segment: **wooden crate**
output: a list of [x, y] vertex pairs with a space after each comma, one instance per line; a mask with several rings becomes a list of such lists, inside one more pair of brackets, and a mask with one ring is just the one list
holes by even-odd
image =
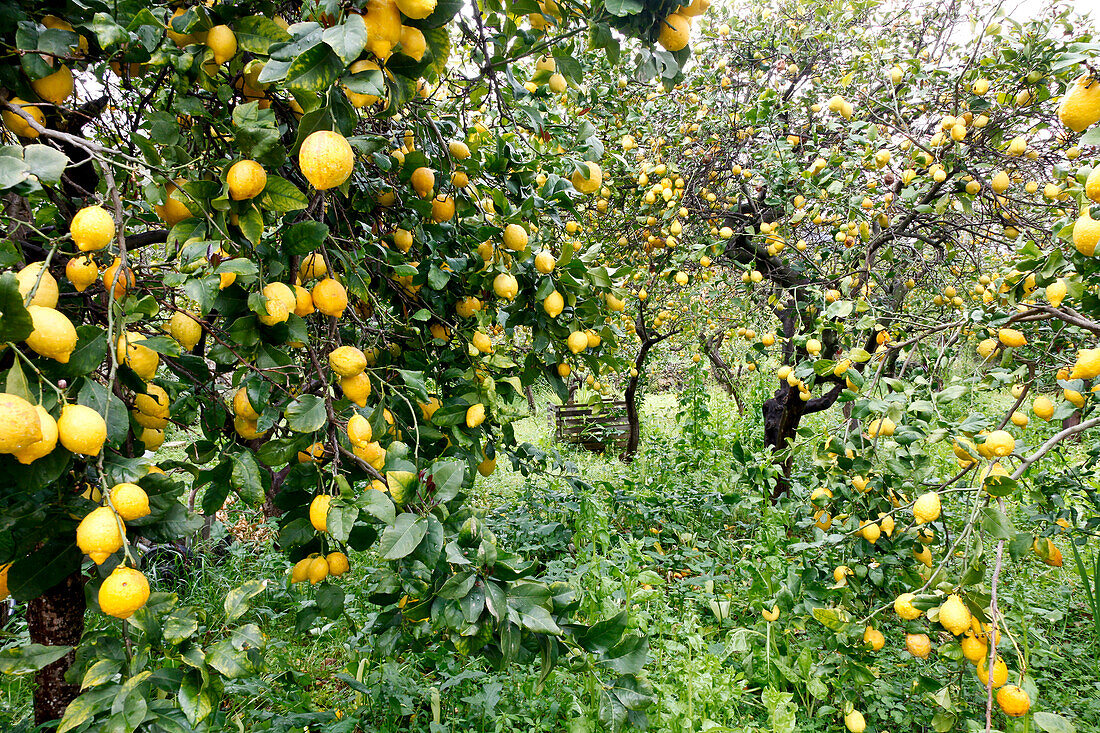
[[580, 445], [594, 452], [603, 452], [611, 446], [623, 451], [626, 447], [629, 437], [629, 424], [627, 418], [625, 401], [605, 401], [602, 405], [595, 407], [581, 404], [549, 405], [548, 413], [553, 421], [555, 441], [567, 442]]

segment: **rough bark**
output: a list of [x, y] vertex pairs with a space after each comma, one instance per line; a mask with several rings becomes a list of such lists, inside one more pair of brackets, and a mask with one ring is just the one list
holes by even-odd
[[[76, 646], [82, 637], [84, 626], [85, 601], [84, 590], [85, 577], [79, 570], [28, 603], [27, 616], [31, 643], [52, 646]], [[63, 658], [45, 667], [35, 675], [34, 708], [36, 724], [40, 726], [60, 719], [70, 702], [78, 696], [80, 691], [79, 685], [66, 683], [64, 676], [74, 660], [75, 652], [71, 652]]]
[[700, 334], [700, 344], [709, 361], [711, 373], [715, 380], [733, 399], [740, 415], [744, 415], [744, 407], [736, 386], [736, 379], [740, 372], [739, 368], [738, 375], [734, 375], [727, 362], [722, 357], [719, 351], [726, 334], [722, 331], [718, 331], [714, 336], [709, 338], [704, 334]]
[[635, 374], [628, 381], [624, 397], [629, 430], [627, 446], [619, 458], [624, 462], [630, 463], [636, 454], [640, 440], [640, 421], [637, 400], [637, 392], [644, 369], [645, 362], [652, 347], [678, 332], [674, 330], [664, 334], [653, 334], [648, 330], [645, 320], [645, 305], [641, 303], [635, 321], [636, 332], [641, 342], [640, 347], [634, 363]]

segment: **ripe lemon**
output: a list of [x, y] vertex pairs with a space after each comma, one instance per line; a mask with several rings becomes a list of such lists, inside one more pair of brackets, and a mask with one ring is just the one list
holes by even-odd
[[120, 259], [116, 257], [111, 264], [103, 272], [104, 289], [112, 290], [115, 299], [122, 299], [131, 288], [135, 286], [136, 282], [135, 276], [132, 270], [128, 267], [122, 268]]
[[885, 638], [882, 632], [870, 626], [867, 626], [864, 631], [863, 638], [864, 643], [870, 645], [874, 651], [878, 651], [882, 649], [885, 642]]
[[998, 330], [998, 338], [1001, 343], [1008, 347], [1020, 347], [1027, 344], [1026, 338], [1019, 330], [1006, 328]]
[[972, 617], [970, 611], [958, 595], [952, 594], [940, 605], [938, 619], [940, 624], [951, 633], [957, 636], [962, 634], [970, 628]]
[[252, 160], [242, 160], [233, 164], [228, 171], [226, 179], [230, 198], [235, 201], [250, 199], [261, 193], [265, 188], [267, 181], [267, 175], [262, 165]]
[[70, 225], [70, 233], [74, 242], [82, 252], [95, 251], [103, 249], [109, 245], [115, 237], [116, 231], [115, 222], [110, 213], [102, 207], [93, 205], [81, 209], [74, 217]]
[[362, 408], [366, 406], [367, 399], [371, 393], [371, 386], [369, 378], [363, 371], [358, 374], [341, 379], [340, 385], [345, 397]]
[[328, 358], [330, 367], [334, 373], [343, 378], [352, 377], [363, 372], [367, 366], [367, 357], [359, 348], [345, 345], [331, 351]]
[[330, 553], [325, 558], [327, 565], [328, 574], [334, 576], [340, 576], [348, 572], [350, 568], [349, 560], [345, 554], [339, 551]]
[[324, 314], [337, 318], [341, 317], [348, 304], [348, 298], [347, 293], [343, 285], [333, 278], [325, 278], [317, 283], [312, 290], [312, 301], [317, 310]]
[[347, 432], [349, 440], [354, 446], [363, 447], [372, 442], [373, 438], [372, 430], [369, 421], [362, 415], [357, 413], [349, 419], [347, 427]]
[[542, 250], [535, 256], [535, 266], [537, 271], [543, 274], [551, 274], [554, 270], [556, 266], [556, 260], [552, 253], [548, 250]]
[[463, 160], [467, 159], [472, 155], [469, 147], [466, 143], [459, 141], [453, 141], [448, 144], [448, 149], [452, 157], [459, 160]]
[[309, 556], [299, 561], [293, 566], [291, 574], [291, 584], [302, 582], [308, 579], [308, 575], [309, 567], [313, 559], [313, 556]]
[[157, 429], [161, 429], [166, 425], [169, 414], [170, 399], [166, 391], [158, 385], [150, 383], [146, 385], [146, 393], [136, 395], [134, 399], [134, 406], [136, 410], [135, 418], [140, 425]]
[[309, 518], [312, 526], [319, 532], [327, 532], [327, 517], [331, 500], [331, 496], [326, 494], [321, 494], [314, 497], [309, 508]]
[[984, 445], [991, 455], [997, 457], [1004, 457], [1009, 455], [1015, 450], [1015, 440], [1011, 434], [1004, 430], [996, 430], [986, 436]]
[[941, 503], [937, 492], [928, 492], [918, 497], [913, 506], [913, 514], [918, 524], [924, 524], [932, 522], [939, 518], [941, 511]]
[[974, 664], [978, 664], [980, 660], [988, 656], [988, 645], [983, 641], [968, 633], [961, 641], [961, 648], [966, 659]]
[[121, 619], [128, 619], [149, 600], [150, 588], [148, 581], [140, 571], [120, 565], [104, 581], [99, 590], [98, 599], [101, 611], [106, 614]]
[[229, 60], [236, 54], [238, 47], [237, 39], [233, 31], [227, 25], [216, 25], [207, 32], [206, 43], [213, 53], [215, 63], [219, 65], [223, 64]]
[[28, 449], [44, 438], [40, 415], [32, 404], [17, 395], [6, 393], [0, 393], [0, 453], [15, 454]]
[[894, 434], [896, 427], [895, 423], [888, 417], [872, 421], [869, 426], [867, 436], [873, 439], [880, 435], [889, 437]]
[[266, 431], [262, 432], [259, 431], [257, 421], [238, 417], [234, 417], [234, 428], [240, 437], [246, 440], [255, 440], [261, 438], [266, 435]]
[[325, 457], [325, 447], [323, 443], [319, 442], [315, 442], [305, 449], [298, 452], [297, 457], [299, 463], [316, 462], [323, 460]]
[[399, 43], [400, 52], [418, 62], [422, 60], [427, 48], [427, 44], [426, 39], [423, 33], [419, 28], [402, 25]]
[[1075, 364], [1069, 375], [1069, 379], [1083, 379], [1090, 380], [1100, 376], [1100, 348], [1093, 349], [1082, 349], [1078, 351]]
[[[1007, 666], [1003, 658], [998, 655], [995, 660], [993, 665], [992, 684], [993, 688], [998, 688], [1002, 686], [1007, 682], [1008, 676], [1008, 671]], [[976, 673], [983, 686], [989, 684], [988, 658], [983, 658], [979, 662], [976, 668]]]
[[70, 356], [76, 346], [77, 336], [75, 327], [65, 315], [53, 308], [31, 305], [27, 309], [31, 316], [34, 330], [25, 340], [26, 345], [40, 355], [67, 364]]
[[128, 522], [141, 518], [150, 514], [149, 497], [140, 486], [127, 482], [114, 485], [110, 493], [111, 504], [114, 509], [123, 520]]
[[303, 142], [299, 151], [299, 165], [303, 174], [312, 186], [319, 190], [325, 190], [342, 185], [351, 175], [355, 161], [355, 154], [347, 140], [338, 132], [319, 130], [310, 134]]
[[311, 584], [315, 584], [325, 579], [329, 574], [329, 566], [325, 557], [319, 555], [312, 559], [308, 568], [307, 576]]
[[146, 336], [130, 332], [126, 332], [120, 335], [117, 343], [116, 354], [118, 362], [126, 365], [145, 381], [149, 381], [154, 377], [159, 365], [159, 353], [139, 343], [146, 340]]
[[1081, 132], [1093, 124], [1100, 120], [1100, 80], [1092, 78], [1086, 73], [1077, 78], [1067, 92], [1058, 108], [1058, 116], [1063, 124], [1075, 132]]
[[413, 232], [400, 228], [394, 231], [393, 237], [394, 243], [401, 252], [408, 253], [414, 242]]
[[491, 353], [493, 350], [491, 339], [484, 333], [476, 330], [471, 339], [471, 344], [481, 353]]
[[138, 437], [146, 451], [155, 451], [164, 443], [164, 431], [158, 429], [145, 427]]
[[860, 533], [863, 538], [872, 544], [875, 544], [881, 535], [881, 529], [877, 523], [864, 520], [860, 525]]
[[192, 351], [202, 337], [202, 326], [197, 320], [197, 316], [189, 311], [183, 310], [176, 310], [170, 319], [168, 327], [170, 335], [178, 342], [184, 351]]
[[[40, 133], [35, 129], [21, 116], [5, 108], [0, 114], [5, 127], [14, 134], [20, 137], [32, 139], [37, 138]], [[40, 126], [45, 127], [45, 117], [42, 110], [15, 96], [9, 101], [13, 105], [19, 107]]]
[[863, 733], [866, 728], [866, 724], [864, 716], [860, 711], [853, 709], [844, 716], [844, 720], [845, 726], [850, 733]]
[[931, 643], [929, 637], [925, 634], [913, 634], [911, 633], [906, 635], [906, 648], [909, 653], [918, 658], [925, 659], [928, 657], [931, 650]]
[[432, 199], [432, 218], [434, 222], [440, 223], [452, 220], [455, 215], [455, 203], [452, 197], [441, 194]]
[[318, 252], [313, 252], [303, 258], [299, 267], [299, 274], [302, 280], [311, 280], [324, 278], [328, 271], [327, 265], [322, 254]]
[[400, 43], [401, 28], [402, 24], [400, 11], [394, 0], [369, 0], [362, 15], [367, 30], [367, 49], [381, 61], [387, 60], [392, 53], [393, 47]]
[[353, 446], [353, 453], [358, 457], [379, 471], [385, 466], [386, 456], [386, 452], [377, 441], [373, 441], [363, 446]]
[[407, 17], [414, 20], [418, 20], [426, 18], [435, 10], [437, 4], [437, 0], [397, 0], [397, 6], [401, 13]]
[[[26, 305], [41, 306], [47, 308], [55, 308], [58, 300], [58, 288], [56, 279], [44, 268], [44, 263], [39, 262], [28, 265], [20, 270], [16, 275], [19, 291]], [[30, 301], [25, 301], [34, 289], [34, 294]]]
[[562, 295], [555, 289], [551, 294], [546, 297], [543, 302], [543, 309], [551, 318], [555, 318], [564, 310], [564, 300]]
[[998, 347], [998, 343], [996, 339], [988, 338], [983, 340], [978, 344], [977, 351], [984, 361], [989, 359]]
[[71, 258], [66, 265], [65, 274], [77, 292], [82, 292], [97, 280], [99, 275], [98, 267], [89, 254], [84, 256]]
[[251, 403], [248, 396], [246, 387], [241, 386], [234, 395], [232, 402], [233, 411], [236, 416], [246, 420], [255, 421], [259, 419], [259, 415]]
[[185, 180], [177, 179], [166, 184], [165, 199], [165, 205], [154, 205], [154, 210], [158, 216], [168, 227], [172, 227], [191, 216], [191, 212], [184, 202], [186, 198], [183, 193], [178, 197], [172, 195], [185, 185]]
[[913, 620], [921, 616], [921, 611], [915, 608], [912, 602], [915, 597], [913, 593], [903, 593], [897, 597], [894, 603], [894, 609], [898, 616], [905, 620]]
[[517, 224], [508, 224], [505, 228], [503, 234], [503, 242], [505, 247], [510, 250], [518, 252], [525, 251], [528, 245], [529, 237], [527, 230], [523, 227]]
[[1027, 714], [1030, 708], [1030, 697], [1026, 691], [1015, 685], [1005, 685], [997, 691], [996, 698], [998, 705], [1007, 717], [1021, 717]]
[[592, 162], [585, 162], [581, 165], [586, 168], [588, 175], [586, 178], [583, 171], [579, 170], [574, 171], [571, 177], [571, 181], [575, 189], [579, 192], [585, 194], [592, 194], [599, 190], [602, 185], [603, 179], [602, 170], [598, 163]]
[[518, 282], [515, 277], [507, 273], [500, 273], [493, 279], [493, 289], [496, 295], [501, 298], [510, 301], [514, 299], [518, 293]]
[[414, 170], [410, 179], [410, 183], [420, 198], [425, 199], [431, 198], [435, 183], [435, 176], [433, 171], [429, 168], [423, 166]]
[[93, 510], [79, 523], [76, 533], [76, 542], [79, 549], [97, 564], [101, 564], [112, 554], [122, 548], [125, 526], [119, 527], [119, 520], [114, 512], [108, 507], [102, 506]]
[[920, 562], [928, 568], [932, 567], [933, 560], [930, 548], [924, 545], [919, 551], [915, 549], [913, 551], [914, 558]]
[[63, 447], [73, 453], [89, 456], [99, 455], [107, 438], [107, 427], [104, 418], [92, 408], [77, 404], [68, 404], [63, 407], [60, 418], [57, 420], [58, 436]]
[[35, 405], [34, 408], [38, 416], [41, 433], [41, 438], [23, 449], [13, 452], [13, 456], [22, 464], [28, 465], [52, 452], [56, 446], [58, 438], [58, 430], [56, 420], [41, 405]]
[[676, 13], [672, 13], [666, 17], [660, 26], [660, 31], [658, 37], [658, 43], [670, 52], [676, 52], [687, 46], [691, 27], [691, 17]]
[[[344, 92], [351, 104], [358, 109], [372, 105], [379, 101], [379, 97], [375, 95], [359, 93], [344, 85]], [[376, 62], [365, 60], [361, 60], [353, 63], [348, 70], [353, 75], [368, 71], [382, 71]]]
[[477, 403], [468, 408], [465, 419], [467, 427], [472, 428], [476, 428], [482, 424], [486, 417], [486, 412], [485, 407], [482, 403]]
[[588, 346], [589, 339], [585, 333], [580, 331], [574, 331], [567, 337], [567, 346], [572, 353], [577, 354], [589, 347]]

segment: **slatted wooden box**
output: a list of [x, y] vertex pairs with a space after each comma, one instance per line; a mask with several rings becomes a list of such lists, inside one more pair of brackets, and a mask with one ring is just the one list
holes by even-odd
[[600, 406], [573, 404], [557, 405], [549, 404], [548, 414], [553, 423], [555, 440], [580, 445], [591, 451], [601, 453], [612, 447], [622, 450], [626, 448], [629, 437], [629, 424], [627, 418], [625, 401], [606, 401]]

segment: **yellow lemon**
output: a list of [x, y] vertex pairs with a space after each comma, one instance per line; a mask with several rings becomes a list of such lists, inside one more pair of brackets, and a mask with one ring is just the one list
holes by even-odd
[[298, 155], [299, 165], [303, 174], [313, 187], [319, 190], [325, 190], [340, 186], [350, 177], [355, 163], [355, 154], [347, 140], [337, 132], [323, 130], [319, 130], [310, 134], [303, 142]]
[[33, 327], [31, 334], [24, 340], [27, 346], [40, 355], [67, 364], [77, 342], [77, 332], [71, 321], [65, 315], [53, 308], [31, 305], [27, 309], [31, 316]]
[[150, 514], [149, 498], [147, 494], [140, 486], [127, 482], [114, 485], [110, 493], [111, 505], [121, 518], [126, 522], [139, 519]]
[[82, 252], [95, 251], [103, 249], [113, 241], [116, 231], [115, 222], [110, 213], [100, 206], [88, 206], [78, 211], [70, 225], [70, 233], [74, 242]]
[[121, 333], [117, 343], [116, 354], [118, 362], [126, 365], [145, 381], [149, 381], [154, 377], [159, 365], [159, 354], [151, 349], [139, 343], [146, 340], [146, 336], [130, 332]]
[[104, 614], [126, 620], [147, 603], [150, 593], [150, 587], [146, 578], [140, 571], [119, 564], [112, 572], [100, 587], [98, 595], [99, 607]]
[[[28, 265], [20, 270], [16, 275], [19, 291], [24, 300], [26, 305], [41, 306], [47, 308], [55, 308], [59, 297], [57, 281], [44, 267], [44, 263], [39, 262]], [[27, 297], [31, 295], [32, 289], [34, 293], [29, 302], [25, 301]]]
[[348, 304], [348, 298], [347, 293], [343, 285], [333, 278], [326, 278], [317, 282], [312, 291], [312, 300], [313, 304], [319, 312], [337, 318], [341, 317]]
[[99, 455], [107, 438], [107, 427], [104, 418], [92, 408], [77, 404], [65, 404], [57, 423], [59, 439], [63, 447], [73, 453], [89, 456]]
[[70, 258], [66, 265], [65, 274], [77, 292], [82, 292], [97, 280], [99, 275], [98, 267], [90, 255]]
[[232, 165], [227, 174], [228, 193], [231, 199], [235, 201], [250, 199], [260, 194], [266, 186], [267, 180], [267, 175], [262, 165], [252, 160], [241, 160]]
[[97, 564], [101, 564], [112, 554], [122, 548], [123, 540], [124, 524], [120, 529], [118, 516], [108, 507], [102, 506], [93, 510], [81, 520], [77, 528], [76, 535], [77, 546], [83, 553], [87, 555]]
[[[35, 405], [34, 409], [38, 416], [41, 438], [20, 450], [15, 451], [11, 454], [22, 464], [28, 465], [52, 452], [56, 446], [58, 439], [58, 430], [56, 420], [41, 405]], [[4, 419], [1, 414], [0, 419]]]
[[332, 496], [325, 494], [318, 494], [311, 502], [309, 509], [309, 518], [312, 526], [319, 532], [327, 532], [327, 517]]
[[367, 366], [366, 354], [356, 347], [345, 345], [334, 349], [329, 355], [329, 365], [333, 372], [343, 378], [352, 377], [363, 372]]

